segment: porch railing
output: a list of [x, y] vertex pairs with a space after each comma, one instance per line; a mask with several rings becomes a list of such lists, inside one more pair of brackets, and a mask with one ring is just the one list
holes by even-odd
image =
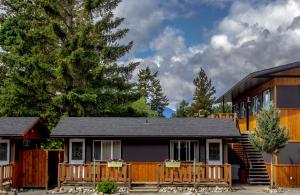
[[183, 183], [192, 184], [223, 183], [227, 183], [231, 188], [231, 180], [232, 182], [231, 173], [231, 164], [218, 165], [214, 165], [200, 164], [198, 163], [195, 165], [191, 163], [186, 163], [185, 165], [183, 162], [179, 168], [166, 168], [163, 163], [159, 165], [158, 180], [159, 184], [185, 184]]
[[13, 177], [13, 168], [14, 168], [13, 164], [7, 164], [5, 165], [0, 165], [0, 189], [1, 191], [3, 189], [3, 185], [8, 182], [11, 183], [12, 183]]
[[101, 163], [77, 164], [59, 163], [58, 168], [58, 187], [63, 182], [100, 182], [105, 180], [109, 180], [117, 182], [128, 183], [130, 182], [130, 164], [124, 163], [122, 167], [114, 167], [108, 168], [107, 164]]
[[[215, 165], [210, 165], [197, 163], [194, 167], [194, 163], [181, 163], [179, 168], [167, 168], [164, 163], [158, 162], [157, 161], [156, 166], [149, 168], [149, 163], [140, 162], [134, 162], [134, 166], [132, 168], [130, 163], [124, 163], [122, 167], [119, 168], [115, 167], [109, 167], [104, 163], [98, 163], [94, 165], [93, 163], [79, 165], [64, 163], [59, 163], [58, 174], [58, 186], [62, 183], [83, 182], [98, 182], [106, 180], [109, 180], [128, 184], [129, 186], [133, 183], [156, 183], [157, 185], [164, 184], [223, 184], [221, 183], [227, 184], [231, 187], [231, 164]], [[141, 170], [143, 175], [148, 175], [152, 177], [141, 177]], [[138, 170], [133, 170], [131, 169], [138, 167]]]

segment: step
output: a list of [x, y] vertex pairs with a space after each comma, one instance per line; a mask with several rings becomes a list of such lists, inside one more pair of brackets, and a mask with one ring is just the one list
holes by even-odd
[[249, 180], [249, 184], [252, 185], [270, 185], [270, 182], [261, 182], [257, 181], [257, 182], [252, 181], [250, 182]]
[[264, 174], [260, 175], [251, 175], [253, 174], [250, 175], [249, 173], [248, 177], [251, 178], [268, 178], [269, 180], [269, 176]]
[[158, 189], [130, 189], [129, 192], [132, 193], [157, 193], [158, 191]]

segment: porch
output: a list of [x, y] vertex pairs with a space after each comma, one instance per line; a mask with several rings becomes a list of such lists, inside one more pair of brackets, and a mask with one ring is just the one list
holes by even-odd
[[181, 163], [179, 167], [166, 167], [164, 162], [131, 162], [129, 163], [123, 163], [121, 167], [108, 167], [107, 163], [96, 163], [76, 164], [60, 163], [58, 167], [58, 187], [62, 184], [79, 183], [83, 184], [92, 183], [97, 183], [106, 180], [110, 180], [131, 187], [132, 184], [145, 184], [166, 185], [226, 185], [231, 188], [232, 184], [231, 171], [231, 164], [214, 165], [210, 165], [199, 163], [194, 164], [192, 163]]

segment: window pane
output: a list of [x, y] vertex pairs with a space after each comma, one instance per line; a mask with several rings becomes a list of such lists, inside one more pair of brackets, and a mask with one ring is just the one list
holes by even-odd
[[179, 154], [178, 156], [179, 151], [179, 147], [178, 142], [173, 142], [173, 149], [174, 147], [173, 152], [174, 150], [173, 156], [173, 160], [179, 160]]
[[99, 141], [95, 141], [94, 144], [94, 156], [95, 160], [101, 160], [101, 142]]
[[190, 142], [190, 159], [188, 160], [193, 161], [194, 159], [194, 151], [196, 147], [195, 148], [196, 142]]
[[102, 156], [102, 160], [111, 160], [111, 141], [102, 141], [102, 153], [103, 151]]
[[268, 109], [270, 105], [270, 101], [271, 99], [270, 94], [270, 90], [267, 90], [263, 92], [263, 107], [266, 109]]
[[209, 143], [209, 160], [220, 160], [220, 143]]
[[187, 149], [187, 142], [181, 141], [180, 144], [180, 160], [182, 161], [186, 161], [187, 159], [187, 154], [188, 156]]
[[7, 143], [0, 143], [0, 161], [7, 161], [8, 160], [7, 157], [8, 148]]
[[121, 159], [121, 142], [119, 141], [113, 141], [113, 159]]
[[81, 142], [72, 142], [72, 160], [83, 160], [83, 143]]

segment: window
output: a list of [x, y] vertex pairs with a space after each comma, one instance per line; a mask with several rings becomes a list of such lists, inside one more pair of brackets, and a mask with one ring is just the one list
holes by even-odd
[[10, 155], [9, 147], [10, 149], [9, 144], [9, 140], [0, 140], [0, 164], [8, 164], [9, 162], [9, 153]]
[[208, 164], [222, 164], [223, 160], [222, 141], [222, 139], [207, 139], [206, 142], [206, 160]]
[[268, 88], [268, 90], [265, 90], [263, 93], [263, 108], [268, 109], [269, 109], [270, 104], [271, 100], [271, 92]]
[[70, 143], [69, 154], [70, 163], [75, 164], [80, 164], [84, 163], [85, 155], [85, 143], [84, 139], [70, 139]]
[[212, 161], [219, 161], [220, 159], [220, 144], [218, 143], [209, 143], [209, 160]]
[[253, 97], [252, 100], [252, 113], [255, 114], [259, 111], [260, 107], [260, 103], [258, 95], [257, 95]]
[[246, 113], [246, 106], [245, 102], [241, 102], [239, 108], [240, 109], [239, 114], [239, 118], [241, 118], [245, 117]]
[[121, 159], [121, 141], [119, 140], [95, 140], [93, 146], [94, 156], [95, 160], [102, 161], [117, 159]]
[[175, 141], [171, 141], [170, 144], [170, 159], [174, 160], [187, 161], [193, 161], [195, 158], [198, 162], [198, 141], [196, 141], [192, 140], [192, 141], [177, 140]]

